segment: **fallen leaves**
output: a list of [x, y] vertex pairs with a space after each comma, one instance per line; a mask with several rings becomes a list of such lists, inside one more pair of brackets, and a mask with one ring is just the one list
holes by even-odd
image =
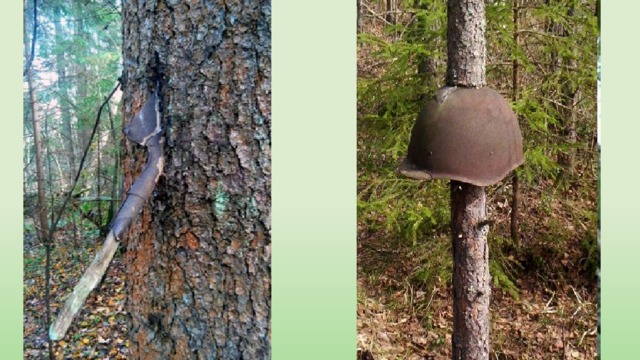
[[[368, 233], [363, 230], [359, 233], [358, 270], [357, 346], [360, 353], [376, 359], [451, 359], [451, 353], [453, 316], [450, 284], [440, 277], [427, 288], [411, 277], [416, 268], [429, 266], [435, 259], [420, 255], [420, 247], [389, 245], [383, 233]], [[506, 360], [525, 359], [595, 359], [597, 354], [598, 299], [595, 289], [581, 285], [582, 278], [576, 277], [577, 281], [548, 283], [519, 280], [520, 298], [516, 300], [493, 286], [491, 305], [491, 358]], [[427, 244], [433, 246], [439, 244], [436, 239]]]
[[[99, 291], [92, 293], [78, 316], [74, 321], [65, 338], [53, 344], [55, 359], [127, 359], [129, 355], [129, 342], [127, 338], [126, 314], [124, 310], [125, 295], [124, 290], [124, 275], [120, 260], [116, 256]], [[44, 260], [41, 252], [34, 249], [25, 249], [25, 262], [36, 262], [39, 266], [31, 266], [25, 273], [23, 301], [24, 301], [24, 359], [41, 359], [48, 358], [47, 332], [45, 328], [46, 311], [44, 299]], [[54, 251], [52, 258], [51, 305], [52, 315], [55, 319], [59, 308], [88, 264], [93, 255], [91, 250], [74, 258], [66, 255], [67, 262]]]
[[[550, 303], [548, 294], [542, 294], [538, 292], [523, 291], [519, 302], [507, 296], [494, 297], [491, 306], [492, 321], [491, 338], [492, 358], [509, 360], [518, 359], [594, 359], [597, 352], [596, 336], [597, 314], [597, 306], [585, 300], [590, 294], [574, 295], [570, 286], [553, 294], [553, 303], [558, 311], [549, 312]], [[376, 359], [451, 359], [452, 311], [448, 288], [441, 288], [431, 305], [431, 311], [427, 313], [410, 315], [411, 309], [407, 303], [398, 303], [393, 292], [390, 297], [369, 288], [371, 281], [358, 281], [360, 300], [358, 304], [357, 343], [361, 355], [366, 352]], [[578, 308], [582, 308], [581, 312], [574, 312]]]

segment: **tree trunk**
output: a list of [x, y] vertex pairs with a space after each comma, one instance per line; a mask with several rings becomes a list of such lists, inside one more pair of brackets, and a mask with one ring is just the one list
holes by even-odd
[[[563, 55], [557, 50], [551, 52], [551, 74], [559, 72], [561, 85], [559, 105], [556, 108], [561, 117], [561, 125], [558, 131], [565, 141], [569, 146], [567, 150], [561, 151], [558, 155], [558, 162], [564, 169], [563, 177], [571, 177], [574, 171], [575, 153], [575, 148], [573, 148], [577, 140], [576, 125], [576, 114], [575, 107], [579, 98], [579, 94], [574, 81], [575, 76], [574, 72], [577, 67], [577, 63], [575, 59], [576, 51], [576, 47], [571, 41], [567, 41], [570, 35], [569, 30], [561, 23], [549, 21], [547, 28], [548, 32], [557, 37], [564, 43], [562, 46], [567, 46], [571, 49]], [[568, 19], [573, 18], [575, 9], [570, 4], [566, 15]], [[549, 6], [559, 4], [551, 0], [545, 0], [545, 4]], [[565, 55], [570, 53], [574, 56]]]
[[[430, 55], [418, 54], [418, 74], [422, 80], [421, 95], [419, 99], [420, 106], [430, 99], [430, 94], [425, 90], [433, 88], [436, 84], [437, 64], [436, 55]], [[411, 43], [416, 43], [420, 42], [428, 44], [433, 47], [439, 46], [439, 42], [437, 38], [431, 37], [426, 37], [426, 30], [423, 12], [413, 14], [416, 25], [410, 27], [406, 32], [407, 41]], [[414, 0], [413, 7], [420, 10], [426, 10], [435, 13], [439, 11], [437, 4], [431, 4], [418, 0]], [[443, 25], [439, 21], [433, 21], [430, 30], [437, 30], [433, 27], [439, 27]]]
[[390, 24], [396, 25], [396, 16], [395, 12], [397, 8], [394, 0], [386, 0], [386, 13], [385, 20]]
[[[80, 1], [73, 1], [73, 12], [75, 17], [73, 23], [74, 31], [73, 35], [76, 40], [74, 48], [74, 60], [72, 69], [75, 77], [75, 99], [76, 109], [75, 114], [77, 122], [77, 141], [76, 146], [81, 149], [85, 149], [90, 139], [93, 126], [93, 113], [88, 113], [85, 109], [90, 108], [84, 105], [87, 101], [89, 93], [89, 75], [88, 66], [84, 60], [87, 59], [89, 51], [89, 36], [85, 27], [85, 16], [93, 16], [93, 14], [88, 15]], [[85, 176], [81, 176], [79, 186], [84, 189], [87, 185], [87, 180]]]
[[[574, 172], [576, 151], [574, 147], [577, 141], [577, 133], [576, 128], [577, 118], [575, 109], [580, 95], [574, 79], [575, 75], [575, 69], [577, 69], [577, 63], [576, 59], [577, 51], [575, 44], [569, 41], [570, 51], [572, 55], [566, 55], [562, 56], [562, 61], [565, 68], [563, 72], [562, 102], [563, 126], [563, 133], [565, 140], [570, 146], [565, 153], [561, 153], [560, 162], [564, 167], [567, 175], [571, 178]], [[567, 11], [567, 18], [573, 18], [575, 10], [574, 7], [570, 5]], [[570, 37], [569, 29], [564, 28], [562, 36], [566, 38]], [[575, 32], [578, 29], [571, 29]]]
[[[36, 160], [37, 187], [38, 201], [38, 213], [39, 221], [38, 236], [40, 241], [45, 247], [46, 258], [45, 263], [44, 295], [45, 301], [46, 313], [45, 330], [49, 327], [51, 319], [50, 296], [50, 266], [51, 244], [47, 215], [44, 172], [43, 156], [40, 121], [37, 109], [37, 102], [34, 88], [33, 71], [30, 67], [27, 71], [27, 83], [30, 101], [31, 118], [33, 125], [35, 154]], [[53, 359], [52, 341], [47, 338], [49, 359]]]
[[361, 33], [362, 29], [363, 16], [362, 11], [362, 0], [357, 0], [357, 34]]
[[454, 265], [453, 274], [453, 306], [454, 318], [452, 342], [453, 350], [452, 360], [489, 359], [489, 340], [490, 320], [489, 307], [491, 290], [489, 284], [488, 247], [487, 238], [489, 226], [482, 223], [486, 220], [486, 196], [484, 188], [461, 182], [451, 181], [451, 189], [453, 258]]
[[[451, 225], [454, 263], [453, 276], [453, 304], [454, 320], [452, 342], [452, 358], [458, 360], [489, 359], [489, 337], [490, 319], [489, 308], [490, 296], [487, 235], [489, 230], [486, 221], [486, 196], [484, 188], [456, 181], [451, 181]], [[446, 80], [448, 86], [481, 87], [485, 85], [485, 20], [483, 0], [448, 0], [448, 62]]]
[[[270, 1], [221, 2], [135, 1], [123, 2], [124, 102], [125, 123], [131, 119], [149, 97], [154, 87], [156, 68], [162, 72], [160, 97], [165, 141], [164, 150], [166, 165], [152, 198], [129, 234], [125, 259], [127, 270], [127, 307], [130, 314], [131, 350], [135, 359], [270, 359], [270, 156]], [[123, 159], [125, 188], [129, 187], [144, 164], [144, 149], [126, 141]]]
[[[74, 135], [72, 129], [72, 122], [68, 104], [69, 98], [67, 90], [67, 86], [62, 84], [66, 81], [67, 72], [66, 65], [65, 52], [56, 52], [56, 70], [58, 77], [57, 85], [60, 99], [60, 113], [62, 120], [62, 132], [67, 158], [67, 177], [61, 179], [64, 190], [65, 186], [73, 184], [74, 177], [77, 171], [76, 167], [75, 148], [73, 139]], [[61, 5], [55, 4], [53, 8], [55, 39], [57, 45], [60, 46], [64, 40], [63, 36], [64, 32], [61, 25], [61, 13], [62, 15]]]
[[27, 72], [27, 83], [30, 100], [30, 110], [33, 127], [37, 182], [38, 216], [39, 225], [38, 230], [38, 236], [40, 241], [44, 244], [46, 241], [48, 233], [48, 226], [45, 187], [42, 140], [41, 137], [40, 121], [37, 108], [37, 103], [32, 73], [31, 68]]
[[[518, 206], [519, 184], [518, 173], [514, 170], [512, 179], [513, 189], [512, 188], [511, 215], [511, 222], [510, 226], [512, 242], [519, 248], [518, 216]], [[512, 62], [512, 98], [514, 102], [517, 102], [518, 96], [519, 63], [517, 57], [514, 56]], [[514, 48], [517, 50], [519, 46], [518, 36], [519, 28], [519, 0], [514, 0], [512, 3], [514, 29], [513, 34]]]
[[479, 88], [486, 84], [485, 74], [485, 62], [486, 54], [484, 1], [476, 0], [449, 0], [447, 7], [447, 28], [448, 44], [447, 51], [448, 57], [446, 81], [448, 85]]

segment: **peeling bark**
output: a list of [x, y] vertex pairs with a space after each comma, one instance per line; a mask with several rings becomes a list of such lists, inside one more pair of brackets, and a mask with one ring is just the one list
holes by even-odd
[[[141, 218], [132, 225], [125, 256], [127, 267], [127, 307], [129, 312], [133, 359], [268, 359], [270, 353], [270, 1], [225, 1], [184, 2], [168, 1], [131, 1], [123, 4], [124, 42], [125, 118], [132, 118], [153, 86], [157, 67], [153, 54], [158, 53], [163, 77], [161, 98], [166, 141], [164, 151], [166, 162], [164, 172]], [[125, 188], [132, 182], [143, 163], [143, 153], [130, 143], [126, 143], [123, 160]]]

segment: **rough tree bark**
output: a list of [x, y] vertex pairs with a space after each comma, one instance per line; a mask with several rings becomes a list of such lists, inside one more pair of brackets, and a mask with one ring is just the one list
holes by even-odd
[[[133, 359], [266, 359], [270, 357], [270, 22], [271, 5], [269, 1], [134, 1], [123, 2], [124, 79], [124, 119], [131, 119], [153, 90], [156, 68], [161, 71], [163, 120], [165, 131], [165, 167], [152, 198], [126, 238], [127, 294]], [[125, 188], [129, 187], [144, 164], [144, 149], [126, 141], [123, 160]]]
[[486, 85], [485, 72], [485, 62], [486, 54], [484, 1], [476, 0], [448, 0], [447, 7], [447, 31], [448, 43], [447, 52], [448, 58], [446, 80], [447, 85], [478, 88]]
[[[451, 181], [451, 225], [454, 263], [453, 276], [453, 306], [454, 318], [452, 342], [452, 359], [489, 359], [489, 337], [490, 319], [489, 308], [490, 296], [487, 235], [489, 230], [486, 221], [486, 196], [484, 188], [457, 181]], [[485, 56], [486, 58], [484, 0], [449, 0], [447, 13], [448, 55], [446, 83], [450, 86], [481, 87], [485, 85]]]

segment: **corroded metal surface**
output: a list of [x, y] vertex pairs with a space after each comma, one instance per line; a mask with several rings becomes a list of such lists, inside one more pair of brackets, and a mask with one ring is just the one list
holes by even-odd
[[158, 87], [157, 85], [155, 91], [142, 108], [131, 121], [128, 126], [123, 129], [123, 131], [127, 137], [129, 139], [141, 145], [145, 146], [149, 140], [162, 131], [161, 126], [160, 112], [159, 105]]
[[440, 178], [460, 181], [479, 186], [487, 186], [499, 182], [511, 171], [524, 162], [522, 137], [516, 117], [507, 101], [497, 92], [487, 87], [478, 89], [457, 87], [444, 87], [439, 90], [434, 98], [428, 101], [419, 115], [413, 129], [407, 155], [399, 171], [404, 175], [416, 179], [425, 179]]

